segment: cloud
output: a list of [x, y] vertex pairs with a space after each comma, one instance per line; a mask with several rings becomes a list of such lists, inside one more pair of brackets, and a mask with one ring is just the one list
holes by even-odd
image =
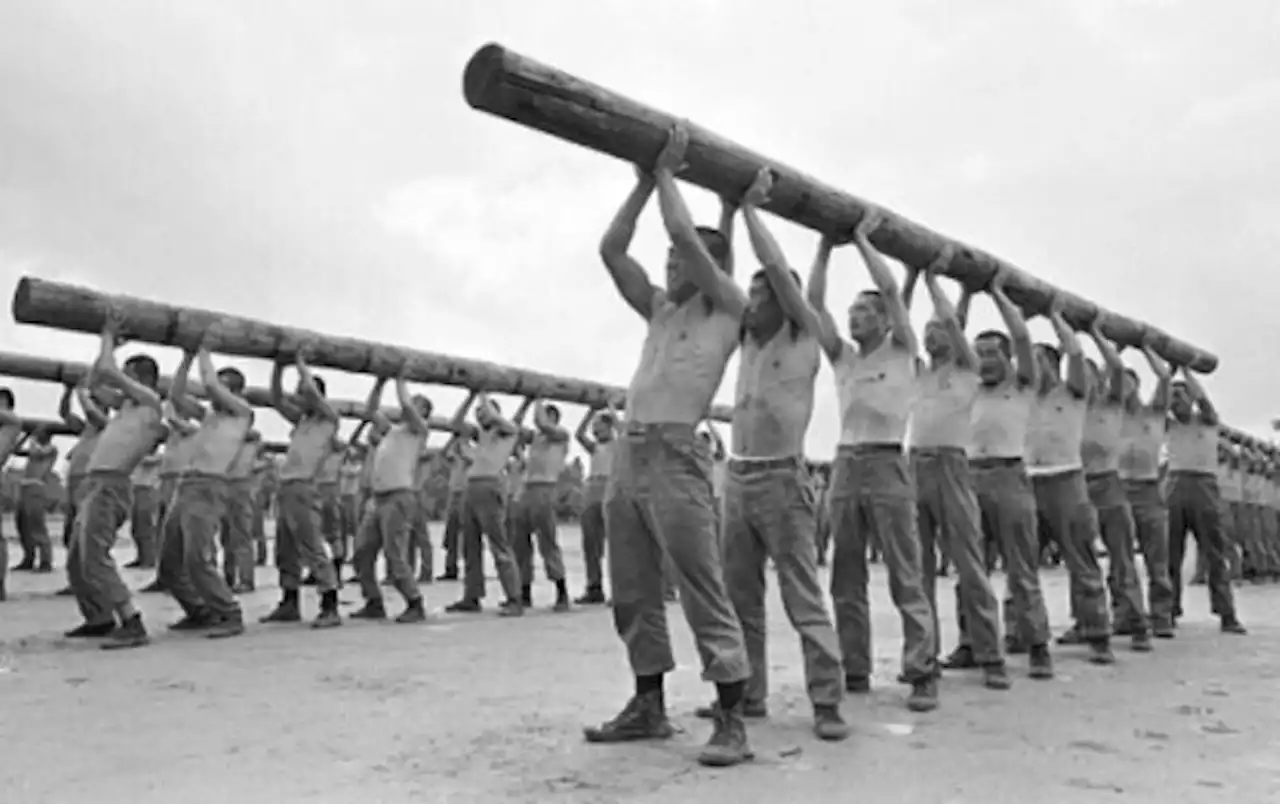
[[[0, 11], [0, 277], [8, 287], [25, 273], [379, 341], [624, 384], [635, 366], [643, 326], [617, 298], [596, 256], [597, 241], [632, 179], [626, 165], [466, 108], [460, 89], [463, 64], [477, 46], [494, 40], [702, 125], [941, 231], [1005, 256], [1046, 279], [1218, 351], [1224, 363], [1208, 386], [1234, 424], [1264, 433], [1280, 388], [1267, 360], [1278, 282], [1266, 269], [1275, 254], [1280, 103], [1274, 79], [1274, 8], [1263, 0], [1240, 0], [1228, 16], [1198, 3], [1027, 3], [987, 0], [960, 5], [924, 0], [874, 6], [816, 2], [788, 11], [764, 2], [599, 2], [556, 11], [512, 0], [480, 4], [366, 2], [172, 4], [153, 0], [94, 3], [15, 0]], [[91, 338], [1, 324], [0, 347], [84, 361], [93, 354]], [[825, 369], [808, 447], [816, 455], [830, 454], [837, 432], [833, 387]], [[830, 293], [836, 311], [868, 280], [854, 256], [839, 256]], [[802, 271], [816, 244], [816, 235], [778, 221], [779, 240]], [[643, 220], [635, 254], [657, 268], [666, 246], [653, 210]], [[52, 411], [58, 389], [19, 384], [22, 410]], [[362, 397], [369, 379], [334, 375], [329, 384], [337, 396]], [[714, 219], [716, 200], [691, 188], [690, 200], [699, 218]], [[237, 360], [255, 382], [266, 382], [268, 366]], [[995, 323], [989, 304], [978, 303], [974, 326]], [[752, 264], [744, 237], [737, 238], [743, 275]], [[440, 388], [437, 399], [450, 406], [460, 394]], [[158, 349], [171, 369], [178, 355]]]

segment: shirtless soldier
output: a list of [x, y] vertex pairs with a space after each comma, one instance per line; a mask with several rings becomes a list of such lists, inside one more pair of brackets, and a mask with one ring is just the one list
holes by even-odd
[[465, 422], [466, 407], [461, 408], [455, 416], [450, 429], [475, 443], [472, 462], [469, 467], [465, 507], [466, 514], [463, 538], [465, 573], [463, 597], [445, 609], [451, 612], [479, 612], [485, 593], [483, 540], [487, 538], [506, 598], [499, 608], [501, 616], [521, 616], [523, 612], [520, 596], [520, 573], [509, 539], [506, 517], [502, 471], [519, 439], [519, 426], [503, 416], [499, 405], [485, 394], [475, 396], [477, 425], [473, 427]]
[[274, 366], [271, 383], [272, 402], [276, 411], [293, 425], [284, 465], [281, 470], [276, 529], [276, 560], [283, 600], [262, 622], [295, 622], [300, 620], [299, 589], [303, 566], [316, 578], [321, 597], [321, 610], [312, 627], [334, 627], [342, 624], [338, 609], [338, 579], [321, 530], [320, 503], [314, 482], [322, 462], [334, 451], [346, 448], [336, 437], [340, 418], [326, 398], [323, 379], [313, 376], [306, 363], [306, 347], [298, 351], [293, 361], [298, 372], [297, 393], [291, 397], [283, 391], [283, 373], [288, 359], [280, 357]]
[[1194, 375], [1184, 367], [1181, 380], [1173, 382], [1168, 435], [1169, 469], [1167, 499], [1169, 514], [1169, 562], [1173, 593], [1173, 612], [1175, 618], [1181, 614], [1182, 568], [1188, 529], [1195, 536], [1198, 549], [1205, 552], [1212, 612], [1219, 616], [1222, 632], [1242, 635], [1247, 632], [1237, 617], [1231, 585], [1226, 576], [1227, 569], [1219, 513], [1216, 471], [1219, 419], [1215, 407]]
[[[945, 562], [956, 566], [957, 613], [965, 625], [963, 632], [970, 638], [948, 658], [948, 669], [982, 668], [985, 687], [1001, 690], [1011, 687], [1000, 645], [999, 606], [986, 571], [980, 513], [968, 453], [973, 441], [973, 412], [981, 383], [978, 357], [966, 338], [960, 314], [940, 286], [936, 272], [946, 267], [954, 252], [948, 244], [923, 274], [935, 313], [924, 328], [924, 348], [930, 362], [918, 372], [916, 399], [909, 442], [917, 489], [917, 512], [922, 548], [924, 585], [934, 613], [935, 655], [941, 650], [937, 603], [938, 551]], [[904, 293], [905, 304], [910, 307], [911, 293], [921, 273], [913, 270]], [[961, 303], [966, 312], [972, 295], [966, 290]]]
[[[971, 416], [972, 432], [970, 467], [982, 522], [988, 523], [1005, 563], [1007, 597], [1005, 618], [1012, 645], [1029, 647], [1029, 677], [1042, 680], [1053, 677], [1048, 620], [1038, 572], [1040, 555], [1035, 499], [1023, 458], [1040, 373], [1025, 318], [1004, 292], [1005, 273], [999, 272], [987, 287], [1008, 332], [989, 330], [979, 333], [974, 340], [980, 383]], [[946, 662], [946, 666], [967, 667], [970, 650], [966, 618], [960, 617], [960, 644]], [[968, 610], [961, 595], [956, 612]]]
[[[1094, 547], [1099, 537], [1098, 517], [1090, 500], [1083, 469], [1082, 445], [1088, 402], [1093, 388], [1080, 341], [1062, 316], [1061, 299], [1055, 295], [1046, 314], [1057, 336], [1060, 346], [1036, 345], [1040, 369], [1040, 382], [1029, 428], [1026, 449], [1039, 515], [1044, 518], [1050, 537], [1059, 547], [1069, 572], [1073, 613], [1078, 620], [1074, 632], [1090, 646], [1089, 662], [1108, 665], [1116, 661], [1110, 647], [1110, 630], [1106, 591]], [[1065, 378], [1060, 374], [1063, 356], [1067, 361]]]
[[[68, 387], [60, 402], [59, 415], [70, 428], [79, 435], [77, 442], [68, 452], [65, 509], [62, 534], [64, 548], [70, 548], [88, 460], [107, 421], [114, 402], [113, 396], [105, 385], [89, 386], [90, 374], [86, 374], [75, 388]], [[100, 621], [105, 617], [103, 613], [81, 611], [87, 621]], [[85, 415], [83, 419], [75, 414], [70, 405], [73, 394]], [[68, 581], [68, 586], [59, 591], [57, 595], [72, 595], [73, 591]]]
[[199, 345], [187, 354], [194, 354], [210, 404], [207, 410], [187, 394], [189, 360], [183, 360], [184, 368], [175, 374], [170, 392], [174, 404], [199, 413], [200, 427], [191, 440], [191, 465], [179, 482], [175, 511], [170, 514], [171, 522], [176, 516], [180, 550], [164, 552], [160, 567], [160, 583], [184, 610], [184, 617], [169, 627], [175, 631], [210, 631], [210, 636], [229, 637], [244, 633], [243, 613], [217, 563], [217, 537], [227, 508], [228, 472], [247, 441], [253, 418], [253, 410], [241, 396], [246, 382], [241, 372], [233, 368], [215, 369], [208, 348], [216, 343], [216, 333], [210, 328]]
[[[155, 360], [145, 355], [135, 355], [126, 360], [122, 372], [114, 355], [121, 329], [118, 311], [109, 308], [101, 338], [101, 349], [91, 373], [95, 380], [107, 382], [126, 396], [117, 415], [108, 422], [97, 442], [86, 468], [85, 488], [68, 559], [68, 572], [76, 596], [92, 602], [81, 603], [81, 610], [106, 612], [105, 620], [87, 622], [66, 634], [70, 637], [110, 636], [103, 649], [130, 648], [147, 644], [149, 638], [111, 554], [120, 527], [124, 522], [131, 508], [131, 472], [164, 434], [161, 418], [162, 403], [156, 389], [160, 374]], [[120, 627], [116, 627], [111, 613], [118, 617]]]
[[[838, 709], [844, 694], [839, 642], [825, 606], [824, 592], [818, 578], [814, 510], [808, 494], [804, 454], [805, 433], [812, 417], [815, 380], [821, 364], [817, 316], [804, 297], [798, 279], [758, 214], [758, 207], [767, 202], [773, 179], [767, 168], [762, 170], [742, 200], [741, 208], [752, 245], [763, 269], [751, 277], [742, 328], [740, 358], [731, 433], [733, 457], [727, 460], [722, 536], [725, 578], [731, 600], [742, 625], [751, 669], [743, 704], [744, 715], [759, 718], [767, 714], [768, 677], [766, 603], [766, 563], [773, 560], [786, 615], [800, 638], [807, 690], [813, 710], [815, 735], [824, 740], [844, 740], [850, 732]], [[698, 717], [716, 718], [718, 702], [697, 710]]]
[[[38, 428], [31, 433], [23, 451], [26, 459], [21, 482], [17, 523], [20, 540], [24, 550], [24, 560], [15, 569], [28, 568], [37, 573], [52, 573], [53, 550], [46, 519], [48, 507], [46, 492], [48, 477], [58, 457], [58, 450], [51, 442], [51, 435], [44, 428]], [[5, 447], [0, 439], [0, 455]], [[0, 466], [5, 461], [0, 456]]]
[[869, 692], [872, 667], [867, 554], [872, 531], [878, 534], [889, 576], [891, 596], [904, 624], [903, 677], [913, 688], [907, 704], [913, 711], [928, 711], [937, 707], [936, 650], [932, 608], [924, 586], [920, 538], [917, 528], [917, 500], [908, 459], [902, 447], [917, 388], [916, 368], [917, 338], [898, 286], [886, 264], [867, 240], [879, 221], [875, 213], [867, 213], [852, 234], [877, 289], [860, 293], [848, 310], [848, 326], [853, 343], [842, 338], [825, 304], [828, 265], [834, 240], [824, 237], [812, 269], [808, 293], [821, 323], [819, 339], [834, 369], [843, 427], [832, 472], [831, 499], [834, 542], [831, 584], [848, 692]]
[[580, 520], [586, 580], [586, 592], [574, 601], [581, 605], [607, 603], [607, 598], [604, 592], [602, 568], [606, 539], [603, 503], [615, 445], [615, 435], [618, 418], [616, 411], [611, 407], [603, 410], [593, 409], [585, 415], [575, 434], [578, 444], [591, 456], [584, 491], [584, 505]]
[[542, 556], [547, 577], [556, 585], [555, 612], [568, 612], [570, 607], [562, 553], [557, 538], [557, 519], [555, 509], [556, 488], [567, 459], [570, 433], [560, 425], [561, 414], [558, 407], [536, 399], [533, 405], [534, 427], [528, 449], [525, 488], [520, 502], [519, 531], [515, 534], [517, 554], [522, 556], [522, 601], [525, 606], [532, 606], [532, 539], [536, 537], [537, 552]]
[[[190, 467], [194, 448], [194, 438], [199, 428], [188, 420], [191, 400], [175, 400], [172, 396], [165, 405], [164, 422], [169, 429], [161, 453], [158, 470], [159, 484], [157, 515], [159, 548], [157, 557], [162, 560], [167, 552], [181, 565], [181, 533], [177, 511], [177, 498], [181, 478]], [[145, 593], [165, 592], [157, 563], [157, 575], [152, 583], [140, 590]], [[195, 357], [193, 353], [186, 352], [176, 372], [180, 374], [188, 372]]]
[[1143, 346], [1143, 352], [1158, 382], [1148, 402], [1141, 399], [1138, 374], [1126, 368], [1124, 398], [1125, 412], [1122, 429], [1123, 448], [1119, 470], [1126, 487], [1126, 494], [1133, 515], [1137, 541], [1142, 553], [1148, 581], [1148, 608], [1154, 636], [1167, 639], [1174, 637], [1172, 613], [1173, 594], [1169, 571], [1168, 515], [1160, 480], [1160, 453], [1165, 441], [1170, 398], [1171, 373], [1168, 365], [1155, 354], [1148, 339]]
[[369, 458], [373, 462], [372, 487], [374, 506], [362, 523], [353, 559], [365, 604], [350, 617], [357, 619], [383, 620], [387, 615], [376, 575], [376, 559], [379, 551], [383, 551], [389, 577], [405, 600], [406, 608], [395, 620], [400, 623], [418, 623], [426, 620], [423, 598], [409, 562], [411, 533], [418, 506], [416, 479], [420, 453], [429, 435], [428, 419], [433, 405], [425, 396], [410, 394], [402, 366], [395, 382], [397, 398], [401, 408], [400, 421], [393, 424], [381, 410], [381, 398], [387, 377], [379, 377], [369, 397], [366, 412], [377, 438], [377, 447]]
[[[718, 704], [714, 732], [699, 758], [701, 764], [727, 766], [752, 758], [743, 720], [745, 681], [751, 676], [742, 630], [729, 598], [722, 569], [711, 484], [712, 455], [696, 434], [698, 423], [705, 417], [737, 343], [747, 299], [722, 266], [731, 246], [721, 231], [696, 227], [677, 187], [674, 173], [682, 166], [689, 133], [682, 123], [674, 128], [655, 165], [653, 175], [642, 174], [603, 238], [600, 253], [622, 298], [648, 323], [648, 331], [626, 399], [627, 420], [616, 446], [604, 506], [615, 629], [626, 644], [636, 692], [615, 719], [584, 731], [588, 742], [612, 742], [669, 738], [675, 732], [665, 713], [664, 676], [675, 668], [663, 599], [663, 559], [668, 552], [679, 573], [680, 600], [703, 662], [703, 679], [716, 684]], [[627, 254], [639, 216], [655, 188], [671, 246], [667, 257], [667, 290], [656, 288], [641, 265]]]
[[1134, 550], [1135, 524], [1119, 469], [1123, 440], [1123, 422], [1125, 415], [1125, 366], [1116, 348], [1101, 332], [1102, 320], [1094, 320], [1091, 335], [1103, 359], [1105, 376], [1092, 361], [1087, 362], [1092, 388], [1088, 403], [1081, 450], [1089, 497], [1095, 509], [1102, 537], [1108, 553], [1108, 584], [1112, 605], [1114, 630], [1117, 635], [1130, 635], [1133, 651], [1147, 652], [1151, 650], [1148, 616], [1136, 567]]

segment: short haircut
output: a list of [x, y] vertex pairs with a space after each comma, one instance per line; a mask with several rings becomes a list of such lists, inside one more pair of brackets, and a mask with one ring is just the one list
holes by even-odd
[[217, 371], [216, 375], [222, 383], [237, 392], [243, 390], [246, 384], [246, 380], [242, 372], [233, 367], [226, 367]]
[[705, 226], [697, 226], [695, 230], [712, 257], [723, 267], [729, 255], [730, 245], [727, 236], [717, 228]]
[[312, 380], [317, 390], [321, 396], [327, 396], [327, 390], [325, 382], [323, 378], [319, 376], [313, 375]]
[[16, 405], [15, 397], [11, 389], [7, 387], [0, 387], [0, 401], [6, 404], [11, 409]]
[[544, 406], [544, 411], [548, 416], [553, 418], [555, 422], [559, 423], [561, 416], [561, 410], [554, 404], [548, 404]]
[[1055, 363], [1056, 363], [1061, 361], [1061, 352], [1059, 348], [1053, 345], [1046, 343], [1036, 343], [1036, 348], [1049, 354]]
[[138, 354], [127, 359], [122, 367], [127, 370], [131, 369], [141, 383], [153, 389], [157, 387], [159, 376], [159, 370], [157, 362], [147, 354]]
[[859, 292], [856, 296], [871, 299], [877, 311], [881, 314], [887, 314], [887, 306], [883, 295], [878, 289], [867, 289]]
[[989, 329], [978, 333], [975, 338], [975, 342], [982, 340], [992, 340], [996, 341], [1001, 352], [1008, 358], [1012, 358], [1012, 345], [1010, 336], [1004, 332], [993, 329]]
[[[753, 273], [749, 281], [753, 282], [762, 279], [769, 281], [768, 273], [765, 269], [761, 269]], [[793, 269], [788, 272], [799, 287], [803, 288], [803, 281], [799, 273]], [[770, 283], [770, 289], [773, 290], [771, 282]]]

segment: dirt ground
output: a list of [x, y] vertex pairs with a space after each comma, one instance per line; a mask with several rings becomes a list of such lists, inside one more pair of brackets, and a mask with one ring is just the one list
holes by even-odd
[[[536, 586], [537, 610], [520, 620], [438, 613], [461, 590], [454, 582], [425, 587], [436, 618], [424, 626], [350, 623], [334, 632], [255, 624], [278, 598], [273, 570], [259, 569], [259, 591], [243, 600], [254, 625], [239, 640], [217, 641], [165, 633], [178, 608], [162, 594], [138, 597], [155, 642], [140, 650], [109, 653], [59, 637], [78, 620], [72, 600], [51, 596], [64, 576], [9, 575], [11, 599], [0, 608], [0, 799], [17, 804], [287, 802], [490, 804], [554, 801], [567, 804], [849, 801], [1002, 804], [1006, 802], [1280, 802], [1280, 587], [1240, 587], [1237, 596], [1250, 637], [1220, 636], [1203, 588], [1192, 589], [1179, 638], [1146, 655], [1131, 654], [1121, 642], [1114, 668], [1087, 666], [1079, 649], [1057, 650], [1058, 679], [1036, 683], [1025, 678], [1025, 656], [1013, 659], [1014, 690], [986, 692], [969, 673], [947, 675], [938, 711], [916, 716], [903, 707], [905, 688], [895, 684], [901, 630], [882, 571], [873, 576], [877, 668], [874, 693], [849, 699], [843, 709], [855, 732], [845, 744], [821, 744], [811, 738], [798, 649], [774, 592], [770, 611], [773, 629], [771, 719], [749, 731], [758, 757], [751, 765], [719, 772], [700, 768], [692, 760], [709, 727], [690, 713], [710, 696], [680, 610], [668, 609], [680, 667], [669, 680], [669, 706], [683, 732], [667, 744], [600, 747], [583, 744], [580, 728], [612, 716], [631, 692], [627, 669], [607, 608], [552, 614], [550, 585]], [[1066, 575], [1055, 570], [1045, 576], [1052, 621], [1059, 629], [1066, 623]], [[579, 532], [562, 529], [574, 592], [581, 591]], [[943, 593], [946, 647], [953, 645], [952, 595]], [[135, 589], [151, 580], [146, 572], [127, 571]], [[349, 612], [359, 593], [349, 584], [342, 595]], [[304, 603], [313, 614], [318, 601], [307, 591]], [[118, 556], [127, 561], [132, 548], [123, 540]]]

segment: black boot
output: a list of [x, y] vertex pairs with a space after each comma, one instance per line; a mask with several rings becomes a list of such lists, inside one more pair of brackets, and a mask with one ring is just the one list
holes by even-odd
[[666, 715], [663, 692], [660, 690], [636, 694], [616, 717], [596, 727], [584, 728], [584, 737], [589, 743], [615, 743], [648, 740], [669, 739], [675, 732]]
[[284, 591], [280, 604], [270, 613], [260, 618], [258, 622], [267, 623], [296, 622], [301, 620], [298, 594], [297, 590]]
[[405, 610], [396, 618], [396, 622], [402, 624], [421, 623], [427, 620], [423, 598], [420, 597], [413, 600], [408, 601]]
[[320, 629], [337, 627], [343, 623], [338, 610], [338, 599], [336, 590], [323, 592], [321, 602], [321, 608], [317, 617], [312, 623], [312, 628]]
[[135, 614], [115, 629], [100, 647], [104, 650], [113, 650], [133, 648], [149, 644], [149, 637], [143, 625], [140, 614]]

